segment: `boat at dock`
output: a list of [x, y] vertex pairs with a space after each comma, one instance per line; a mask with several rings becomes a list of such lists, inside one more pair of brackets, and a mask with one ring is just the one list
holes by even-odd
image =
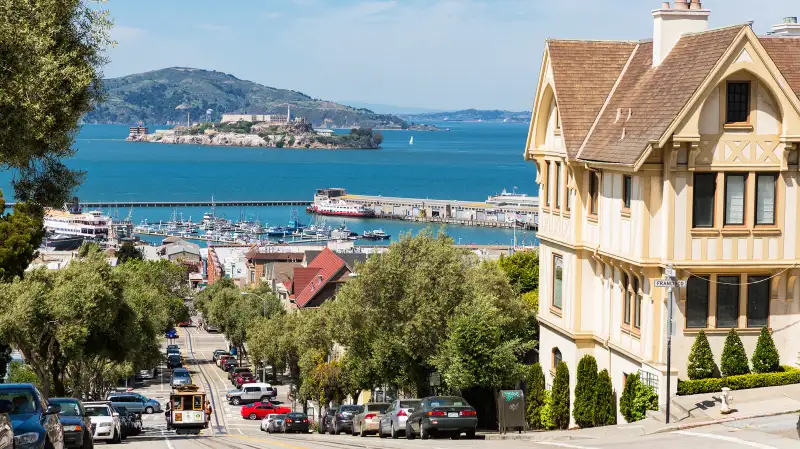
[[324, 201], [316, 202], [306, 210], [310, 213], [313, 213], [321, 215], [336, 216], [342, 216], [362, 218], [370, 218], [375, 216], [375, 211], [361, 204], [352, 203], [342, 200], [326, 200]]
[[383, 231], [382, 229], [378, 229], [371, 231], [365, 231], [361, 236], [362, 239], [369, 240], [388, 240], [391, 236]]
[[84, 212], [76, 197], [73, 202], [65, 204], [63, 210], [53, 209], [46, 210], [43, 223], [46, 234], [50, 235], [52, 240], [62, 240], [66, 241], [65, 237], [53, 238], [58, 235], [67, 236], [80, 237], [84, 239], [108, 239], [110, 227], [113, 218], [102, 214], [99, 210]]

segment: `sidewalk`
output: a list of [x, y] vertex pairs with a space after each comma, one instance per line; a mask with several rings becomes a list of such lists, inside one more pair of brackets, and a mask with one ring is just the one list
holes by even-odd
[[800, 412], [800, 384], [793, 385], [733, 391], [733, 413], [726, 415], [720, 413], [719, 393], [675, 397], [671, 400], [673, 405], [688, 413], [688, 417], [679, 421], [668, 424], [652, 418], [636, 422], [598, 428], [518, 433], [512, 432], [502, 435], [498, 433], [480, 433], [481, 437], [490, 440], [501, 440], [562, 441], [597, 440], [610, 437], [631, 436], [642, 436], [716, 424], [733, 421]]

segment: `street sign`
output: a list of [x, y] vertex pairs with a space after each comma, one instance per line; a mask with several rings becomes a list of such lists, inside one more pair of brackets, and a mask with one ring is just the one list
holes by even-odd
[[654, 287], [659, 288], [675, 287], [679, 287], [683, 288], [687, 286], [687, 280], [676, 280], [662, 279], [654, 280]]

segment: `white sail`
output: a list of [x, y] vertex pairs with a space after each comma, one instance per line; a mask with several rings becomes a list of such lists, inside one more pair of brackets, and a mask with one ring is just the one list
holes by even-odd
[[414, 139], [412, 135], [409, 142], [409, 145], [413, 145], [414, 141]]

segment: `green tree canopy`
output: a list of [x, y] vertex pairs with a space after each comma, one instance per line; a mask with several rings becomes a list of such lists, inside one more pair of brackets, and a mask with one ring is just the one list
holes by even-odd
[[538, 289], [539, 279], [539, 262], [538, 253], [534, 251], [521, 251], [507, 257], [501, 257], [499, 262], [500, 267], [505, 271], [509, 278], [509, 282], [521, 295], [531, 291]]

